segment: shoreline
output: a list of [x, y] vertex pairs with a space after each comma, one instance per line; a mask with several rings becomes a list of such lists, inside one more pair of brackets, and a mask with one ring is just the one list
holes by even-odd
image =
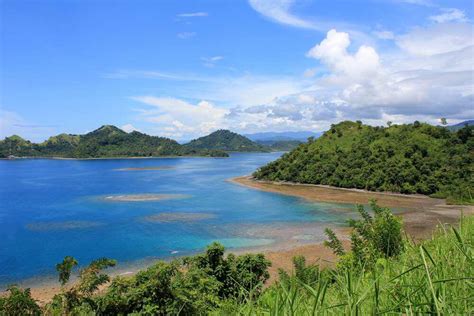
[[[372, 192], [356, 189], [337, 188], [307, 184], [281, 183], [254, 180], [249, 176], [242, 176], [226, 180], [232, 183], [253, 189], [302, 198], [310, 202], [321, 202], [351, 204], [367, 204], [370, 199], [375, 198], [381, 206], [400, 208], [404, 211], [396, 215], [402, 216], [404, 223], [404, 228], [408, 235], [415, 240], [419, 240], [429, 238], [438, 223], [457, 224], [462, 212], [467, 215], [474, 214], [474, 206], [447, 205], [445, 200], [432, 198], [421, 195], [407, 195], [395, 193]], [[298, 226], [286, 225], [277, 229], [283, 237], [271, 244], [266, 245], [227, 249], [226, 253], [242, 254], [249, 253], [263, 253], [273, 263], [269, 269], [270, 277], [266, 284], [270, 284], [278, 279], [278, 269], [292, 271], [293, 267], [292, 258], [297, 255], [305, 256], [308, 264], [318, 264], [322, 267], [333, 266], [338, 258], [321, 241], [311, 240], [299, 240], [290, 237], [298, 233], [305, 234], [309, 231], [314, 232], [322, 228], [314, 223], [306, 223]], [[50, 301], [61, 289], [54, 276], [50, 275], [43, 278], [25, 280], [17, 283], [21, 286], [27, 286], [31, 289], [32, 297], [42, 305]], [[125, 262], [109, 273], [111, 277], [122, 275], [133, 275], [160, 260], [168, 261], [182, 257], [180, 253], [161, 259], [155, 258], [146, 258], [132, 262]], [[346, 248], [349, 244], [349, 228], [340, 226], [332, 226]], [[256, 234], [262, 234], [261, 230]], [[4, 295], [4, 291], [0, 295]]]
[[360, 204], [367, 205], [371, 199], [376, 199], [380, 206], [392, 208], [395, 207], [404, 210], [397, 215], [402, 217], [405, 232], [414, 239], [418, 240], [431, 237], [433, 231], [439, 223], [448, 224], [457, 224], [462, 214], [467, 215], [474, 214], [474, 206], [470, 205], [448, 205], [444, 199], [433, 198], [419, 194], [411, 195], [387, 192], [375, 192], [358, 189], [340, 188], [323, 185], [302, 184], [256, 180], [249, 176], [240, 176], [228, 180], [229, 182], [249, 188], [269, 192], [302, 198], [311, 202], [324, 202], [333, 203]]

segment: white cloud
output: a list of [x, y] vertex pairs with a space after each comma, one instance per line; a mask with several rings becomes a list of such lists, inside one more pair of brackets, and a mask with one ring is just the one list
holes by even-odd
[[425, 28], [416, 28], [407, 34], [397, 37], [396, 42], [398, 46], [410, 54], [420, 56], [430, 56], [438, 54], [446, 53], [462, 49], [466, 47], [474, 45], [473, 26], [467, 23], [446, 23], [442, 24], [438, 24]]
[[445, 8], [447, 9], [442, 9], [443, 13], [439, 15], [430, 16], [429, 19], [433, 21], [438, 23], [457, 22], [466, 22], [467, 20], [464, 11], [460, 10], [456, 8]]
[[[439, 117], [446, 117], [452, 122], [474, 117], [474, 46], [471, 25], [464, 23], [446, 23], [442, 24], [431, 24], [424, 28], [416, 28], [403, 35], [394, 35], [394, 42], [399, 49], [386, 53], [370, 45], [354, 45], [350, 33], [330, 30], [324, 39], [309, 49], [306, 56], [316, 61], [314, 68], [308, 69], [303, 76], [287, 76], [237, 75], [233, 77], [219, 76], [206, 77], [154, 72], [137, 72], [148, 78], [162, 80], [182, 80], [186, 85], [180, 91], [181, 97], [196, 100], [207, 100], [195, 103], [173, 98], [158, 98], [149, 96], [135, 97], [135, 100], [154, 107], [140, 110], [140, 119], [153, 123], [156, 127], [155, 134], [177, 138], [188, 139], [209, 133], [218, 128], [227, 128], [240, 132], [299, 130], [320, 130], [328, 128], [331, 123], [347, 119], [355, 120], [359, 119], [370, 124], [383, 124], [388, 120], [398, 123], [419, 120], [436, 123]], [[206, 58], [209, 62], [222, 60], [220, 55]]]
[[178, 139], [195, 137], [210, 133], [215, 130], [224, 126], [224, 117], [228, 110], [217, 107], [213, 104], [204, 100], [194, 104], [175, 98], [147, 96], [138, 96], [131, 98], [152, 107], [152, 109], [141, 109], [139, 118], [147, 122], [154, 123], [155, 130], [159, 135], [178, 138]]
[[141, 131], [135, 127], [131, 124], [126, 124], [122, 126], [121, 125], [121, 129], [128, 133], [135, 131]]
[[[293, 128], [315, 130], [325, 129], [332, 123], [347, 119], [354, 120], [360, 119], [369, 124], [383, 124], [389, 120], [398, 123], [420, 120], [436, 124], [439, 117], [448, 117], [452, 122], [474, 117], [474, 46], [467, 46], [472, 39], [472, 35], [457, 32], [459, 28], [447, 28], [442, 32], [434, 25], [425, 29], [418, 29], [401, 37], [411, 42], [405, 42], [410, 49], [405, 49], [397, 54], [385, 55], [378, 53], [374, 47], [362, 45], [353, 49], [349, 34], [332, 30], [328, 32], [326, 38], [309, 50], [307, 56], [315, 59], [327, 68], [326, 75], [316, 78], [311, 90], [275, 98], [270, 102], [255, 106], [232, 108], [227, 116], [229, 120], [242, 123], [232, 125], [247, 130], [284, 130]], [[462, 45], [452, 45], [448, 48], [439, 48], [438, 43], [427, 40], [439, 32], [445, 39], [451, 36], [462, 37]], [[419, 46], [430, 52], [430, 56], [412, 52], [413, 48]], [[433, 54], [440, 51], [444, 53]]]
[[189, 39], [195, 36], [196, 36], [197, 33], [195, 32], [181, 32], [177, 34], [177, 37], [181, 39]]
[[297, 0], [248, 0], [251, 7], [260, 14], [272, 21], [277, 23], [294, 27], [313, 30], [321, 32], [326, 32], [328, 29], [336, 27], [340, 29], [343, 29], [350, 34], [358, 42], [365, 42], [372, 41], [371, 37], [366, 34], [358, 27], [347, 22], [333, 21], [329, 21], [325, 20], [325, 16], [320, 16], [316, 18], [303, 18], [296, 15], [291, 12], [292, 7], [296, 4]]
[[340, 74], [344, 76], [344, 78], [359, 78], [373, 75], [378, 71], [379, 65], [379, 56], [373, 48], [368, 46], [360, 46], [357, 52], [353, 55], [349, 54], [347, 50], [350, 44], [349, 33], [339, 32], [333, 29], [328, 32], [326, 38], [320, 43], [309, 50], [307, 56], [319, 60], [329, 67], [335, 74]]
[[206, 12], [191, 12], [189, 13], [185, 13], [177, 14], [177, 17], [182, 17], [186, 18], [191, 17], [207, 17], [208, 15], [208, 13]]
[[324, 28], [315, 23], [300, 18], [296, 16], [289, 12], [289, 11], [294, 3], [294, 0], [249, 0], [249, 3], [254, 10], [258, 12], [262, 15], [276, 22], [283, 24], [301, 28], [313, 29], [317, 30], [321, 30]]

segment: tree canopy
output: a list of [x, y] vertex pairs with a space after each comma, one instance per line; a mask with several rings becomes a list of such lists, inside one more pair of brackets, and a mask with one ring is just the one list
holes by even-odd
[[329, 185], [339, 187], [364, 189], [374, 191], [383, 191], [424, 194], [459, 202], [472, 203], [474, 182], [473, 172], [474, 147], [473, 126], [466, 126], [453, 133], [446, 128], [418, 122], [412, 124], [394, 125], [387, 127], [373, 127], [357, 122], [345, 121], [333, 126], [318, 139], [312, 139], [253, 173], [255, 178], [273, 181], [285, 181], [301, 183]]

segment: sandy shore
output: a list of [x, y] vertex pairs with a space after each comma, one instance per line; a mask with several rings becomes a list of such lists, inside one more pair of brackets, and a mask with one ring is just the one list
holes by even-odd
[[474, 214], [474, 206], [460, 205], [448, 205], [445, 200], [432, 198], [422, 195], [410, 195], [395, 193], [372, 192], [358, 189], [345, 189], [319, 185], [297, 184], [262, 181], [255, 180], [249, 176], [244, 176], [231, 179], [228, 181], [247, 187], [264, 191], [299, 197], [315, 202], [320, 202], [358, 204], [366, 204], [372, 199], [376, 199], [379, 205], [394, 208], [401, 209], [405, 231], [414, 239], [420, 239], [430, 237], [433, 230], [439, 223], [444, 223], [453, 224], [457, 223], [462, 213], [469, 215]]
[[104, 197], [103, 199], [107, 201], [122, 202], [127, 202], [156, 201], [172, 199], [179, 199], [188, 198], [189, 196], [188, 195], [180, 194], [131, 194], [127, 195], [113, 195]]
[[[403, 210], [400, 214], [403, 219], [405, 231], [414, 239], [421, 239], [430, 237], [435, 227], [440, 223], [456, 224], [462, 213], [466, 215], [474, 214], [474, 206], [447, 205], [443, 199], [435, 199], [420, 195], [407, 195], [392, 193], [382, 193], [359, 190], [334, 188], [325, 186], [267, 182], [254, 180], [248, 176], [228, 180], [236, 184], [255, 189], [303, 198], [315, 202], [358, 204], [367, 204], [370, 199], [376, 199], [381, 206], [392, 207]], [[273, 265], [269, 270], [271, 276], [269, 284], [278, 279], [278, 269], [291, 271], [293, 267], [292, 258], [297, 255], [302, 255], [306, 257], [307, 263], [317, 263], [324, 267], [333, 265], [337, 259], [331, 251], [320, 243], [313, 242], [309, 240], [305, 241], [305, 236], [317, 235], [322, 233], [321, 226], [316, 226], [312, 222], [303, 225], [259, 228], [246, 230], [249, 237], [261, 236], [271, 238], [277, 233], [281, 240], [276, 244], [232, 251], [237, 254], [249, 252], [263, 252]], [[30, 288], [32, 295], [40, 304], [44, 304], [52, 299], [54, 295], [60, 292], [60, 286], [49, 284]], [[336, 232], [347, 247], [349, 243], [347, 238], [349, 230], [345, 228], [337, 228]], [[124, 272], [118, 274], [133, 274], [136, 270]], [[138, 200], [142, 200], [143, 196]]]

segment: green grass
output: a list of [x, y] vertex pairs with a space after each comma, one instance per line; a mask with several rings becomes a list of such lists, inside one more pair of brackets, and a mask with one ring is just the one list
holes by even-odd
[[248, 300], [245, 305], [234, 309], [234, 313], [246, 315], [375, 315], [383, 314], [428, 315], [474, 315], [474, 217], [462, 218], [459, 228], [442, 226], [431, 240], [418, 244], [407, 241], [406, 249], [398, 258], [386, 259], [379, 259], [374, 269], [366, 269], [358, 270], [352, 269], [320, 270], [316, 267], [311, 267], [317, 271], [312, 281], [304, 280], [296, 273], [270, 287], [257, 300]]

